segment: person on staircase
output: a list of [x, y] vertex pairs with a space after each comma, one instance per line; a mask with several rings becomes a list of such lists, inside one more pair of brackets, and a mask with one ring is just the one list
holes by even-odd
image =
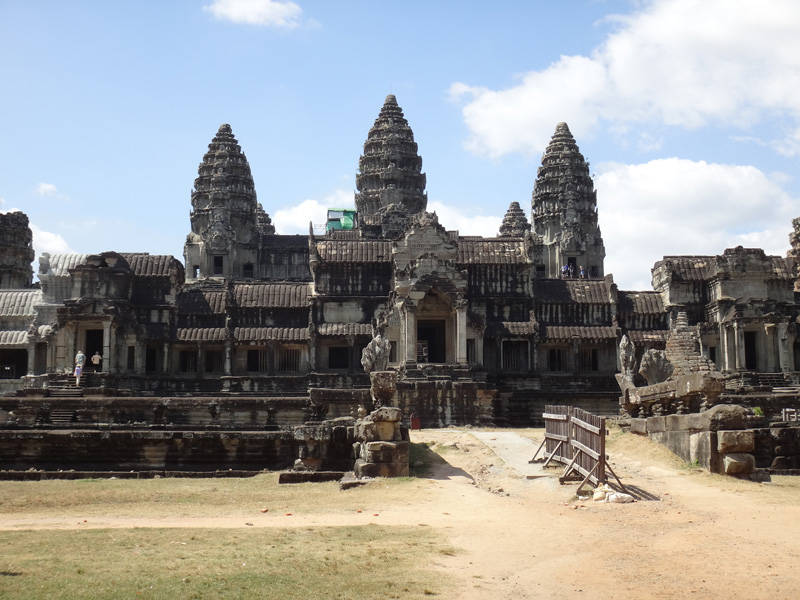
[[80, 349], [75, 357], [75, 368], [74, 372], [75, 378], [76, 384], [75, 382], [76, 387], [80, 387], [80, 381], [82, 373], [86, 359], [86, 357]]

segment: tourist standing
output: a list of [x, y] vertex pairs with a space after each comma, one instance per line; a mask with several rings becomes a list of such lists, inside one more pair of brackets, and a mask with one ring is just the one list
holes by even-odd
[[96, 373], [101, 371], [101, 365], [102, 357], [97, 350], [90, 359], [93, 365], [93, 369]]

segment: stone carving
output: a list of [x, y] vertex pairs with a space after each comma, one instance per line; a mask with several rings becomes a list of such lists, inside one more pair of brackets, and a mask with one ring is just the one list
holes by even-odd
[[630, 340], [627, 335], [623, 335], [619, 345], [620, 351], [620, 364], [622, 377], [626, 381], [632, 381], [636, 365], [635, 346]]
[[643, 375], [649, 385], [651, 385], [665, 381], [672, 375], [674, 369], [672, 363], [667, 359], [666, 354], [663, 350], [648, 349], [642, 357], [640, 365], [639, 373]]
[[377, 371], [386, 371], [389, 359], [390, 347], [389, 341], [379, 332], [362, 351], [361, 363], [366, 373], [371, 373]]
[[386, 406], [391, 403], [397, 388], [397, 374], [393, 371], [379, 371], [370, 373], [371, 389], [371, 394], [374, 406], [377, 409]]

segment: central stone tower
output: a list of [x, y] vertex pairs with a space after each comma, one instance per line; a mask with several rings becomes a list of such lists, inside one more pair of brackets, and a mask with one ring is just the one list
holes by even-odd
[[386, 213], [400, 211], [410, 216], [425, 210], [427, 206], [427, 196], [425, 192], [426, 176], [421, 172], [422, 162], [412, 131], [394, 95], [388, 95], [378, 117], [368, 134], [363, 153], [359, 160], [359, 172], [356, 177], [355, 205], [362, 225], [379, 225]]
[[274, 234], [275, 230], [268, 215], [257, 201], [255, 188], [249, 164], [228, 124], [222, 124], [212, 141], [200, 165], [191, 198], [192, 210], [190, 215], [191, 232], [187, 237], [184, 252], [187, 281], [208, 277], [253, 278], [259, 271], [258, 259], [261, 235]]
[[572, 265], [574, 277], [578, 277], [582, 266], [587, 278], [603, 278], [605, 250], [598, 222], [596, 194], [589, 171], [589, 164], [582, 155], [566, 123], [558, 124], [542, 159], [542, 165], [538, 170], [532, 198], [532, 211], [533, 231], [542, 238], [544, 245], [544, 259], [547, 278], [560, 277], [562, 265]]

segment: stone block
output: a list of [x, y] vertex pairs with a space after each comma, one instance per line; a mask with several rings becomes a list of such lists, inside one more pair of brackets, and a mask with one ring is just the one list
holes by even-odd
[[643, 418], [630, 418], [630, 432], [635, 434], [646, 435], [647, 433], [647, 419]]
[[732, 453], [724, 456], [723, 461], [723, 469], [725, 474], [735, 476], [747, 476], [754, 472], [756, 467], [755, 463], [755, 459], [752, 454], [740, 453]]
[[370, 442], [364, 445], [366, 449], [364, 458], [369, 462], [381, 463], [408, 462], [409, 450], [409, 444], [406, 442]]
[[375, 427], [377, 435], [377, 439], [383, 441], [392, 441], [399, 438], [399, 431], [398, 423], [386, 421], [375, 422]]
[[721, 454], [740, 453], [748, 453], [753, 451], [755, 446], [755, 441], [754, 432], [750, 430], [741, 430], [737, 431], [731, 430], [726, 431], [719, 431], [717, 435], [718, 445], [718, 450]]
[[382, 407], [371, 413], [372, 420], [376, 422], [400, 422], [402, 419], [402, 413], [401, 409], [393, 407]]
[[330, 441], [331, 429], [325, 425], [305, 425], [295, 427], [294, 432], [294, 439], [297, 441], [306, 441], [325, 442]]
[[716, 433], [707, 431], [692, 433], [686, 432], [689, 443], [689, 456], [687, 462], [698, 465], [712, 472], [720, 472], [720, 467], [718, 459], [718, 453], [716, 450]]
[[357, 478], [370, 477], [379, 477], [379, 467], [377, 463], [369, 463], [359, 459], [355, 461], [354, 468], [354, 473]]
[[356, 438], [365, 441], [374, 441], [379, 439], [376, 425], [374, 422], [367, 420], [363, 420], [356, 425]]
[[647, 433], [658, 433], [666, 431], [666, 422], [665, 417], [651, 417], [647, 419]]
[[409, 477], [409, 466], [407, 461], [404, 463], [376, 463], [378, 470], [378, 476], [387, 478], [392, 477]]

